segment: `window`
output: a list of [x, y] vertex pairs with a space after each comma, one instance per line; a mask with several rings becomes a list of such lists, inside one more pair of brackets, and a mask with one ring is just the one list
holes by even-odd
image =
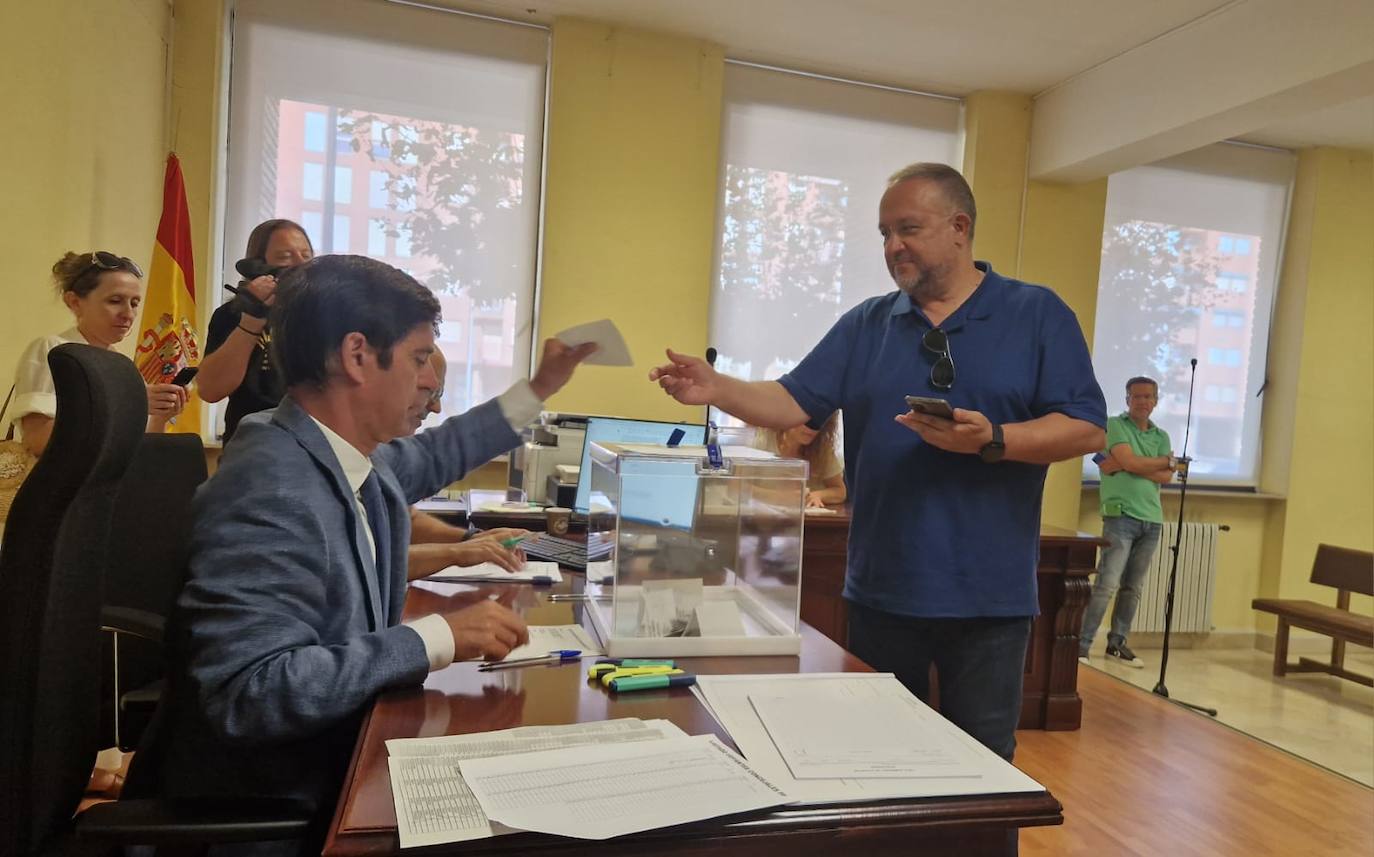
[[349, 216], [344, 214], [336, 214], [333, 218], [333, 227], [329, 245], [323, 252], [344, 254], [350, 252], [350, 238], [351, 220]]
[[351, 168], [346, 166], [336, 166], [335, 171], [334, 194], [334, 203], [344, 205], [350, 204], [352, 200], [352, 179], [353, 173]]
[[1227, 272], [1223, 272], [1216, 275], [1216, 288], [1222, 291], [1238, 293], [1244, 293], [1248, 287], [1249, 279], [1247, 275]]
[[368, 219], [368, 244], [367, 255], [374, 257], [382, 257], [387, 255], [386, 229], [384, 220], [374, 219]]
[[304, 114], [303, 121], [304, 128], [303, 137], [304, 150], [311, 152], [325, 152], [325, 114], [317, 111], [309, 111]]
[[306, 211], [301, 214], [297, 222], [304, 228], [312, 246], [316, 248], [322, 248], [326, 246], [323, 233], [323, 218], [320, 211]]
[[1245, 313], [1239, 310], [1221, 309], [1214, 309], [1212, 312], [1212, 326], [1219, 328], [1239, 328], [1244, 327], [1245, 321]]
[[369, 207], [380, 210], [388, 208], [389, 196], [388, 189], [389, 173], [372, 169], [369, 173]]
[[[318, 252], [363, 252], [409, 271], [439, 297], [445, 323], [439, 344], [449, 358], [444, 405], [453, 412], [466, 409], [528, 374], [530, 363], [548, 31], [366, 0], [240, 0], [234, 7], [223, 268], [230, 272], [254, 224], [273, 217], [293, 218], [304, 225]], [[488, 325], [506, 346], [490, 349], [482, 338]]]
[[[1253, 486], [1257, 481], [1263, 377], [1272, 300], [1294, 160], [1290, 153], [1219, 143], [1163, 161], [1112, 175], [1109, 179], [1093, 351], [1095, 370], [1111, 404], [1124, 403], [1124, 381], [1133, 375], [1147, 374], [1160, 380], [1160, 402], [1152, 418], [1168, 432], [1177, 450], [1182, 451], [1190, 376], [1190, 360], [1197, 357], [1196, 380], [1197, 401], [1189, 452], [1196, 457], [1190, 473], [1194, 484]], [[1096, 479], [1095, 467], [1085, 464], [1084, 477]]]
[[318, 201], [323, 199], [323, 181], [324, 169], [322, 163], [304, 162], [302, 166], [302, 198], [306, 200]]
[[1242, 363], [1242, 354], [1239, 349], [1210, 347], [1207, 352], [1209, 364], [1217, 366], [1240, 366]]
[[710, 344], [718, 349], [717, 369], [749, 380], [774, 379], [798, 364], [842, 313], [865, 299], [895, 289], [884, 263], [877, 227], [877, 207], [889, 174], [914, 161], [939, 161], [959, 167], [961, 105], [957, 101], [891, 91], [731, 63], [725, 69], [721, 187], [710, 314]]

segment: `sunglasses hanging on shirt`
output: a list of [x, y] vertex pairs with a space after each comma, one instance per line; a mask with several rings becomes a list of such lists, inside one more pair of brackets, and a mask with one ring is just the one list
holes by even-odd
[[931, 370], [930, 379], [931, 385], [937, 389], [947, 391], [951, 389], [955, 378], [955, 368], [949, 348], [948, 336], [944, 331], [938, 328], [932, 328], [926, 332], [922, 338], [922, 344], [925, 349], [939, 356]]

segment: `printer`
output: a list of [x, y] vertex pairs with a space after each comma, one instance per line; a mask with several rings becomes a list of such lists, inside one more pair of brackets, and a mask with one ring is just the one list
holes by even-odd
[[549, 497], [550, 483], [556, 487], [565, 483], [568, 475], [580, 466], [586, 434], [586, 417], [581, 415], [555, 414], [547, 413], [541, 416], [541, 421], [527, 428], [522, 434], [522, 443], [509, 456], [508, 487], [523, 490], [528, 501], [548, 505], [561, 505], [560, 496]]

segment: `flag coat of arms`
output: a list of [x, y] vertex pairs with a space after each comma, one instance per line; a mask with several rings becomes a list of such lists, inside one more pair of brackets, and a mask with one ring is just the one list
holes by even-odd
[[[146, 383], [169, 383], [182, 368], [199, 365], [200, 355], [196, 329], [196, 297], [190, 223], [183, 176], [177, 156], [171, 153], [167, 159], [163, 195], [163, 205], [150, 264], [139, 339], [136, 346], [135, 362]], [[170, 432], [199, 433], [201, 424], [201, 399], [193, 394], [188, 396], [184, 410], [166, 429]]]

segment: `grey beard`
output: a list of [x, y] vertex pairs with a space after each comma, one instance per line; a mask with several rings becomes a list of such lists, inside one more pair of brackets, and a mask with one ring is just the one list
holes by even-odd
[[942, 292], [938, 284], [933, 277], [925, 273], [912, 278], [894, 278], [897, 287], [908, 295], [911, 300], [919, 304], [939, 298]]

